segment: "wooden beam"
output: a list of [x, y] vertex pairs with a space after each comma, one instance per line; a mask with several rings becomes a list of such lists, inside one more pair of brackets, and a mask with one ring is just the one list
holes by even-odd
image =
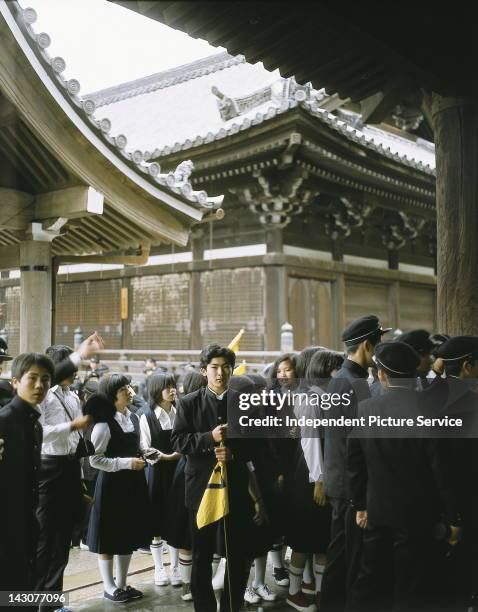
[[97, 255], [75, 256], [61, 255], [57, 257], [59, 263], [64, 264], [93, 263], [110, 264], [117, 264], [141, 266], [146, 264], [148, 260], [151, 248], [150, 244], [142, 244], [140, 253], [137, 255], [106, 255]]
[[0, 188], [0, 229], [22, 230], [26, 228], [31, 217], [31, 205], [35, 196], [20, 191], [4, 188]]
[[41, 219], [55, 217], [77, 218], [85, 216], [89, 214], [103, 214], [104, 196], [91, 187], [83, 186], [76, 186], [38, 195], [35, 200], [34, 215], [34, 219]]
[[406, 93], [408, 93], [412, 86], [411, 80], [407, 77], [403, 75], [399, 75], [387, 82], [384, 87], [383, 91], [376, 93], [361, 101], [361, 109], [362, 119], [364, 123], [368, 123], [377, 124], [383, 121], [389, 113], [401, 100]]
[[0, 270], [8, 270], [18, 268], [20, 264], [20, 253], [19, 246], [17, 243], [16, 245], [6, 246], [0, 247]]

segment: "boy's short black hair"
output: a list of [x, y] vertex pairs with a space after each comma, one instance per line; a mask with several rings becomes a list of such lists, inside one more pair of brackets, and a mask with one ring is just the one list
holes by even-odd
[[66, 345], [53, 345], [48, 347], [45, 352], [48, 357], [52, 360], [55, 365], [63, 361], [73, 353], [73, 349]]
[[12, 378], [21, 379], [25, 373], [29, 371], [31, 367], [35, 365], [46, 369], [49, 374], [52, 382], [53, 381], [55, 369], [53, 361], [47, 355], [40, 353], [32, 352], [30, 353], [23, 353], [17, 356], [13, 361], [11, 371]]
[[218, 344], [210, 344], [201, 351], [200, 358], [199, 366], [202, 368], [206, 368], [213, 358], [223, 357], [230, 366], [232, 370], [235, 365], [235, 361], [236, 357], [234, 352], [230, 349], [226, 347], [223, 347]]
[[130, 377], [120, 373], [111, 373], [103, 376], [100, 380], [98, 386], [98, 393], [105, 395], [113, 403], [115, 403], [116, 399], [117, 392], [122, 388], [130, 385], [131, 381]]

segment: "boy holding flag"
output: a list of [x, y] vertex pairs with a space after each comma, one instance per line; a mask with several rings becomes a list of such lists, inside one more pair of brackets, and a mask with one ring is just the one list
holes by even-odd
[[[176, 418], [172, 434], [172, 441], [176, 451], [187, 456], [185, 492], [185, 502], [190, 512], [193, 553], [191, 587], [195, 612], [216, 612], [216, 602], [211, 582], [212, 574], [211, 563], [218, 544], [218, 529], [223, 530], [226, 549], [227, 565], [224, 590], [221, 601], [221, 612], [240, 610], [242, 603], [250, 562], [247, 547], [247, 533], [252, 520], [262, 521], [263, 510], [251, 468], [247, 441], [238, 439], [227, 439], [227, 403], [234, 391], [227, 388], [235, 363], [235, 354], [231, 349], [214, 344], [203, 349], [200, 358], [201, 373], [207, 378], [207, 386], [183, 398], [178, 402]], [[206, 492], [204, 503], [200, 504]]]

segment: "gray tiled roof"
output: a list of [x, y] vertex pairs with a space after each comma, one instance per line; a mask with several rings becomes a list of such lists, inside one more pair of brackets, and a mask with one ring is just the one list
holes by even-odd
[[213, 86], [230, 98], [236, 99], [270, 88], [277, 92], [283, 90], [290, 79], [283, 79], [277, 71], [270, 73], [260, 64], [249, 65], [242, 56], [233, 57], [224, 52], [186, 65], [91, 94], [89, 98], [101, 104], [100, 110], [127, 134], [134, 147], [144, 152], [145, 159], [159, 158], [173, 152], [186, 151], [196, 146], [222, 139], [264, 122], [299, 106], [323, 124], [340, 133], [347, 139], [388, 158], [430, 175], [435, 175], [434, 144], [412, 136], [403, 136], [372, 126], [354, 126], [355, 121], [348, 121], [346, 116], [339, 117], [319, 107], [322, 100], [327, 97], [324, 91], [309, 90], [307, 94], [299, 97], [275, 95], [264, 101], [258, 96], [259, 103], [236, 116], [225, 120], [219, 111], [217, 97], [210, 92]]
[[210, 198], [204, 190], [195, 191], [189, 181], [189, 177], [193, 169], [193, 164], [189, 161], [181, 162], [174, 172], [162, 173], [159, 164], [148, 162], [140, 148], [128, 149], [128, 138], [121, 130], [113, 130], [114, 121], [107, 117], [97, 118], [97, 107], [95, 102], [90, 96], [80, 97], [80, 82], [74, 78], [65, 79], [66, 61], [60, 57], [50, 57], [47, 50], [51, 42], [50, 37], [46, 32], [38, 33], [34, 31], [33, 25], [37, 19], [36, 11], [31, 8], [22, 9], [18, 7], [16, 19], [21, 21], [30, 39], [31, 46], [42, 61], [50, 76], [74, 109], [95, 129], [98, 136], [115, 150], [116, 154], [129, 161], [136, 171], [153, 183], [157, 183], [169, 191], [202, 208], [210, 208], [216, 205], [218, 199]]

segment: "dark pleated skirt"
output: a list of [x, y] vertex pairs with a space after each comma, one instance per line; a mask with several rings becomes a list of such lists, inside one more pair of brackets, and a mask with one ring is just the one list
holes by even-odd
[[167, 510], [168, 517], [167, 524], [164, 536], [170, 546], [180, 549], [191, 550], [192, 547], [189, 512], [185, 505], [185, 476], [184, 471], [186, 463], [186, 458], [182, 457], [177, 463], [172, 482], [168, 499]]
[[100, 470], [98, 476], [95, 488], [94, 500], [90, 516], [88, 531], [87, 543], [91, 552], [103, 554], [129, 554], [152, 539], [153, 535], [151, 509], [144, 471], [122, 470], [115, 472], [106, 472]]
[[178, 461], [160, 461], [155, 464], [146, 468], [146, 475], [148, 486], [148, 490], [153, 516], [153, 528], [155, 536], [160, 536], [165, 539], [168, 530], [169, 516], [169, 506], [171, 503], [171, 491], [174, 476]]
[[285, 541], [294, 551], [304, 553], [326, 553], [330, 538], [331, 510], [329, 505], [322, 507], [317, 505], [313, 499], [314, 483], [309, 483], [309, 473], [300, 442], [298, 442], [293, 458], [285, 476], [285, 491], [287, 514], [287, 519], [285, 523]]

